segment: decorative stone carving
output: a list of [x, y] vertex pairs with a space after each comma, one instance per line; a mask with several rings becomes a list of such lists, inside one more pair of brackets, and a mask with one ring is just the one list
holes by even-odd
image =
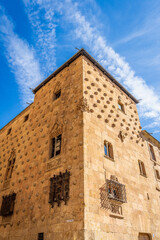
[[90, 112], [88, 103], [86, 98], [83, 97], [79, 102], [77, 108], [77, 110], [79, 110], [83, 112]]
[[121, 130], [119, 133], [118, 137], [120, 138], [123, 143], [125, 139], [125, 135], [123, 131]]
[[50, 135], [53, 136], [57, 136], [61, 134], [63, 129], [63, 124], [57, 120], [59, 119], [57, 118], [54, 124], [50, 130]]

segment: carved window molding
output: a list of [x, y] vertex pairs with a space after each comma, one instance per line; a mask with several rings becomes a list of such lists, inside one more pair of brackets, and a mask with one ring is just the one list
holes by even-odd
[[12, 150], [10, 157], [8, 161], [8, 163], [5, 176], [5, 181], [7, 181], [11, 179], [12, 175], [15, 162], [16, 158], [15, 150]]
[[56, 202], [59, 207], [61, 203], [63, 200], [66, 206], [68, 199], [69, 201], [69, 190], [70, 172], [66, 171], [65, 173], [61, 173], [60, 171], [59, 175], [55, 175], [51, 178], [50, 179], [50, 187], [49, 202], [52, 206], [53, 208]]
[[13, 214], [15, 201], [16, 197], [16, 194], [15, 193], [5, 196], [2, 197], [2, 203], [1, 208], [0, 215], [4, 217], [11, 216]]
[[118, 182], [118, 179], [113, 175], [112, 174], [110, 180], [108, 179], [106, 179], [106, 183], [100, 188], [100, 196], [101, 206], [102, 208], [110, 210], [111, 213], [119, 215], [123, 215], [122, 208], [122, 204], [127, 202], [125, 185], [122, 184]]

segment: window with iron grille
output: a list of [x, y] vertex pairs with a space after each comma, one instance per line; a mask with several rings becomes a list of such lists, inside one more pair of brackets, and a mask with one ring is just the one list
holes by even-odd
[[145, 166], [143, 162], [139, 160], [138, 162], [139, 166], [140, 172], [141, 175], [146, 177], [147, 176], [146, 173]]
[[52, 206], [53, 208], [54, 206], [54, 205], [56, 202], [59, 207], [61, 203], [63, 200], [66, 205], [69, 198], [69, 188], [70, 172], [69, 173], [66, 169], [66, 172], [62, 173], [60, 171], [59, 175], [54, 175], [53, 178], [50, 178], [50, 187], [49, 202]]
[[151, 158], [152, 160], [156, 161], [156, 159], [153, 147], [150, 143], [149, 145], [149, 147]]
[[104, 143], [104, 152], [105, 156], [109, 157], [110, 159], [114, 159], [113, 151], [113, 147], [111, 143], [105, 140]]
[[119, 215], [122, 215], [122, 208], [121, 204], [127, 202], [125, 185], [122, 184], [118, 182], [118, 179], [113, 175], [112, 174], [110, 180], [108, 179], [106, 179], [106, 183], [100, 188], [100, 193], [101, 207], [105, 209], [109, 209], [112, 213], [115, 213]]
[[160, 175], [158, 170], [156, 168], [155, 171], [157, 180], [160, 180]]
[[38, 240], [44, 240], [44, 233], [38, 233]]
[[14, 193], [12, 194], [11, 194], [7, 196], [3, 196], [1, 208], [1, 212], [0, 212], [3, 217], [9, 216], [13, 214], [14, 207], [16, 196], [16, 194]]
[[57, 135], [59, 136], [55, 137], [52, 139], [52, 143], [50, 144], [52, 144], [51, 149], [51, 157], [50, 155], [51, 158], [56, 156], [60, 154], [61, 152], [61, 139], [62, 139], [61, 135]]
[[15, 151], [13, 150], [8, 161], [8, 163], [5, 177], [5, 181], [9, 180], [12, 176], [14, 166], [16, 158], [15, 153]]

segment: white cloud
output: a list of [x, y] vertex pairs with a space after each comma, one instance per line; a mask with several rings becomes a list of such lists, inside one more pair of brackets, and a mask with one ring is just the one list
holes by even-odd
[[91, 26], [91, 23], [86, 20], [85, 16], [78, 10], [77, 5], [73, 4], [72, 1], [68, 0], [67, 3], [68, 4], [66, 12], [64, 11], [65, 16], [67, 20], [71, 22], [74, 26], [75, 30], [74, 36], [78, 38], [87, 46], [97, 59], [102, 65], [110, 70], [111, 74], [121, 82], [137, 99], [142, 99], [139, 105], [140, 115], [146, 118], [151, 118], [157, 127], [160, 127], [157, 123], [157, 119], [160, 118], [160, 98], [158, 94], [155, 89], [150, 86], [149, 87], [143, 78], [136, 76], [135, 72], [131, 68], [124, 58], [117, 53], [109, 46], [108, 46], [106, 41], [103, 36], [100, 35], [98, 31], [95, 27]]
[[[145, 82], [145, 80], [140, 77], [136, 76], [135, 72], [131, 68], [124, 58], [114, 51], [107, 43], [104, 37], [99, 33], [98, 28], [92, 26], [92, 23], [85, 19], [86, 18], [78, 8], [78, 3], [71, 0], [65, 0], [61, 1], [53, 0], [39, 0], [38, 2], [40, 11], [45, 11], [45, 16], [48, 16], [48, 22], [44, 24], [52, 24], [53, 22], [54, 13], [61, 14], [62, 19], [58, 19], [62, 25], [64, 24], [70, 25], [72, 33], [72, 41], [75, 39], [81, 39], [81, 45], [84, 44], [101, 64], [108, 69], [114, 77], [118, 80], [138, 99], [142, 99], [139, 105], [140, 115], [146, 118], [152, 118], [152, 126], [154, 122], [158, 127], [157, 120], [160, 116], [160, 98], [155, 89], [154, 89]], [[128, 41], [131, 39], [145, 34], [148, 31], [145, 29], [144, 31], [134, 34], [124, 41]], [[22, 0], [27, 4], [34, 4], [38, 1], [30, 0]], [[35, 11], [34, 13], [34, 17], [31, 16], [32, 25], [34, 22], [37, 16]], [[56, 27], [51, 25], [52, 28], [48, 27], [49, 32], [53, 27], [54, 31]], [[49, 47], [50, 40], [46, 43]], [[38, 9], [38, 21], [40, 15]], [[38, 26], [39, 22], [35, 23], [36, 27]], [[43, 30], [40, 26], [40, 31]], [[42, 35], [43, 38], [43, 32]]]
[[33, 48], [29, 46], [29, 44], [24, 40], [19, 37], [14, 31], [14, 26], [12, 22], [5, 14], [4, 10], [0, 5], [0, 38], [4, 46], [5, 50], [5, 55], [12, 70], [15, 75], [16, 80], [20, 90], [20, 97], [22, 101], [22, 105], [26, 107], [26, 102], [32, 102], [34, 97], [30, 89], [28, 88], [33, 88], [42, 80], [42, 76], [40, 72], [40, 68], [39, 63], [35, 56], [35, 52]]
[[38, 53], [41, 66], [41, 68], [46, 78], [50, 73], [52, 73], [56, 66], [55, 48], [56, 46], [56, 25], [55, 21], [54, 10], [52, 6], [51, 5], [47, 6], [50, 1], [44, 0], [46, 1], [40, 0], [37, 1], [33, 0], [23, 0], [24, 3], [26, 8], [29, 20], [32, 26], [35, 40], [36, 44], [36, 52]]

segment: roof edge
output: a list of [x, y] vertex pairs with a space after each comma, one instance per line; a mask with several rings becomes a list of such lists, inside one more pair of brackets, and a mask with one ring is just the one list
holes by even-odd
[[145, 130], [142, 130], [142, 134], [147, 136], [151, 141], [152, 139], [153, 144], [155, 141], [160, 148], [160, 142], [158, 140]]
[[81, 55], [86, 57], [87, 58], [100, 70], [115, 84], [125, 93], [137, 104], [140, 102], [131, 94], [109, 73], [90, 55], [87, 51], [82, 48], [74, 55], [62, 65], [48, 77], [34, 89], [33, 90], [34, 95], [41, 87], [42, 87], [47, 83], [61, 71], [66, 67], [67, 67], [75, 60]]
[[31, 104], [24, 109], [12, 119], [5, 125], [0, 129], [0, 132], [6, 128], [4, 127], [8, 127], [6, 126], [11, 125], [9, 124], [16, 120], [17, 116], [18, 117], [26, 111], [27, 111], [29, 107], [34, 103], [32, 102]]

